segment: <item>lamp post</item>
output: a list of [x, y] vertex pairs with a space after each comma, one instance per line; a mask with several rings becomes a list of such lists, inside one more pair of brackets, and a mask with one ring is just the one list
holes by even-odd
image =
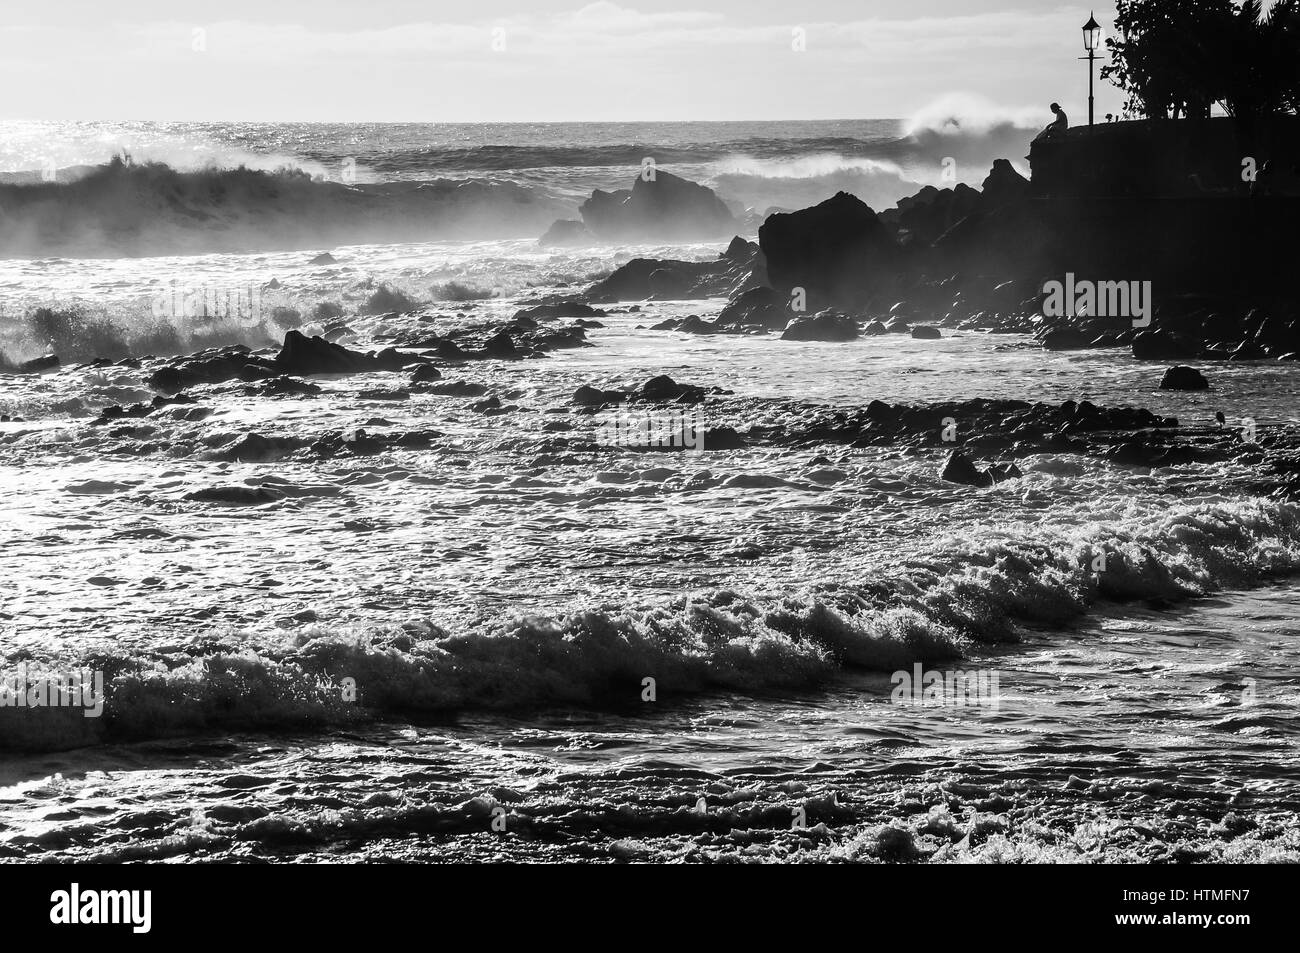
[[1096, 56], [1096, 49], [1100, 41], [1101, 29], [1091, 12], [1089, 19], [1083, 26], [1084, 45], [1087, 53], [1089, 80], [1088, 115], [1088, 124], [1090, 128], [1094, 123], [1094, 104], [1093, 83], [1094, 63]]

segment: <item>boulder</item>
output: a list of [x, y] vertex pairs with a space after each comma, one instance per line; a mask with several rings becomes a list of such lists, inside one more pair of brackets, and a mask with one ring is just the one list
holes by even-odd
[[922, 339], [927, 340], [940, 339], [942, 335], [939, 329], [931, 326], [925, 326], [923, 325], [912, 328], [911, 333], [911, 337], [915, 339]]
[[759, 243], [763, 252], [771, 285], [788, 296], [792, 288], [804, 288], [808, 305], [823, 308], [829, 305], [862, 302], [892, 281], [900, 252], [892, 232], [864, 202], [849, 193], [841, 192], [818, 205], [795, 212], [771, 215], [759, 229]]
[[286, 332], [281, 350], [272, 362], [277, 373], [301, 376], [320, 374], [347, 374], [386, 370], [400, 370], [407, 359], [391, 347], [376, 354], [353, 351], [318, 336], [307, 337], [295, 329]]
[[623, 391], [613, 390], [603, 390], [590, 385], [582, 385], [575, 393], [572, 399], [573, 403], [582, 406], [598, 406], [606, 404], [617, 404], [627, 400], [627, 395]]
[[979, 487], [987, 487], [993, 485], [993, 478], [988, 473], [977, 468], [973, 462], [964, 454], [959, 451], [953, 451], [948, 460], [942, 472], [941, 477], [944, 481]]
[[512, 338], [504, 331], [499, 331], [486, 341], [481, 352], [482, 356], [502, 360], [519, 360], [523, 355], [516, 346]]
[[440, 380], [442, 376], [441, 372], [431, 364], [422, 364], [415, 368], [411, 378], [411, 383], [426, 383]]
[[860, 333], [857, 323], [846, 315], [831, 311], [824, 311], [814, 315], [798, 317], [792, 320], [781, 334], [781, 340], [798, 341], [825, 341], [836, 342], [856, 339]]
[[953, 451], [949, 458], [941, 475], [944, 481], [979, 487], [988, 487], [1006, 480], [1020, 478], [1022, 474], [1015, 464], [993, 465], [987, 470], [980, 470], [962, 451]]
[[652, 401], [675, 401], [695, 403], [704, 399], [704, 389], [696, 385], [689, 385], [679, 384], [667, 375], [659, 375], [647, 381], [642, 387], [639, 395], [641, 399]]
[[721, 327], [740, 328], [761, 328], [769, 330], [782, 330], [790, 320], [790, 313], [787, 308], [787, 299], [770, 287], [759, 287], [748, 290], [727, 304], [718, 316], [717, 323]]
[[1166, 369], [1160, 384], [1160, 389], [1177, 390], [1204, 390], [1209, 388], [1208, 382], [1199, 370], [1185, 365], [1177, 365]]

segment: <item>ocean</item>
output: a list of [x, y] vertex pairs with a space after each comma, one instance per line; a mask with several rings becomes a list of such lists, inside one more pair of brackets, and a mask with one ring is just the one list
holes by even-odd
[[[575, 293], [634, 257], [711, 260], [727, 243], [537, 246], [549, 219], [571, 217], [592, 189], [628, 188], [645, 161], [715, 189], [747, 224], [849, 190], [880, 211], [926, 184], [980, 183], [994, 157], [1020, 158], [1032, 133], [1012, 123], [874, 121], [797, 123], [411, 125], [0, 123], [0, 199], [44, 179], [72, 183], [115, 153], [180, 169], [287, 169], [361, 189], [486, 188], [459, 236], [427, 238], [312, 244], [311, 232], [268, 248], [257, 209], [235, 192], [219, 213], [229, 238], [220, 249], [114, 256], [107, 232], [88, 250], [0, 259], [0, 350], [25, 361], [60, 343], [65, 363], [49, 374], [0, 376], [0, 673], [98, 671], [107, 689], [104, 713], [0, 704], [0, 857], [11, 860], [413, 860], [1077, 862], [1300, 860], [1298, 740], [1300, 505], [1257, 495], [1231, 463], [1135, 467], [1060, 452], [1020, 460], [1023, 478], [981, 490], [942, 481], [943, 452], [826, 441], [807, 422], [868, 405], [997, 399], [1142, 407], [1199, 427], [1299, 424], [1295, 366], [1259, 360], [1214, 366], [1212, 391], [1160, 391], [1162, 368], [1113, 350], [1047, 352], [1025, 335], [954, 331], [935, 342], [896, 335], [833, 344], [650, 329], [665, 318], [717, 315], [725, 298], [609, 305], [580, 347], [533, 360], [444, 366], [445, 389], [391, 393], [406, 380], [390, 372], [315, 378], [321, 393], [268, 396], [237, 382], [193, 388], [195, 400], [138, 418], [96, 423], [104, 407], [150, 401], [147, 372], [129, 363], [88, 363], [107, 347], [138, 357], [231, 342], [270, 347], [283, 329], [270, 321], [216, 326], [167, 303], [214, 294], [296, 313], [306, 334], [326, 331], [317, 303], [339, 303], [347, 346], [376, 349], [399, 334], [488, 324], [549, 296]], [[634, 388], [659, 374], [715, 390], [694, 412], [743, 434], [808, 433], [807, 439], [752, 439], [740, 448], [637, 449], [598, 440], [604, 419], [572, 405], [577, 387]], [[279, 453], [252, 462], [226, 451], [248, 434], [283, 442], [358, 432], [414, 436], [373, 453]], [[40, 339], [29, 316], [35, 307], [83, 308], [87, 322]], [[420, 301], [418, 313], [363, 315], [361, 304], [382, 285]]]

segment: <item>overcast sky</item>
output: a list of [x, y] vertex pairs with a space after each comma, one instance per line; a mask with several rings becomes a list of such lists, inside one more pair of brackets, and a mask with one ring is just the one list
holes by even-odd
[[[907, 117], [945, 95], [971, 96], [1007, 107], [1044, 106], [1059, 99], [1076, 122], [1086, 118], [1087, 75], [1080, 32], [1090, 8], [1041, 0], [798, 0], [487, 0], [41, 0], [6, 4], [0, 34], [1, 119], [536, 121], [851, 118]], [[1098, 116], [1118, 108], [1122, 96], [1098, 82]], [[1114, 3], [1097, 4], [1097, 19], [1109, 27]]]

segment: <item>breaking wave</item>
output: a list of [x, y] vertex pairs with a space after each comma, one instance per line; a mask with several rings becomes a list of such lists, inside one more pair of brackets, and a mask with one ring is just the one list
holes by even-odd
[[[846, 668], [887, 671], [969, 655], [988, 645], [1018, 642], [1023, 627], [1056, 628], [1070, 624], [1104, 603], [1138, 600], [1163, 608], [1223, 589], [1250, 587], [1300, 570], [1300, 504], [1252, 500], [1176, 507], [1123, 524], [1095, 524], [1057, 530], [1010, 525], [984, 539], [950, 539], [888, 572], [874, 573], [854, 587], [828, 587], [761, 603], [725, 589], [646, 608], [591, 606], [553, 618], [487, 618], [453, 633], [423, 622], [362, 632], [317, 624], [292, 632], [203, 635], [143, 654], [113, 650], [85, 657], [40, 659], [46, 670], [89, 668], [104, 671], [107, 697], [103, 718], [87, 719], [78, 711], [0, 706], [0, 738], [11, 748], [45, 750], [197, 732], [339, 725], [400, 713], [487, 709], [527, 709], [554, 705], [633, 706], [651, 678], [661, 699], [714, 690], [758, 693], [813, 689]], [[9, 670], [24, 659], [6, 659]]]

